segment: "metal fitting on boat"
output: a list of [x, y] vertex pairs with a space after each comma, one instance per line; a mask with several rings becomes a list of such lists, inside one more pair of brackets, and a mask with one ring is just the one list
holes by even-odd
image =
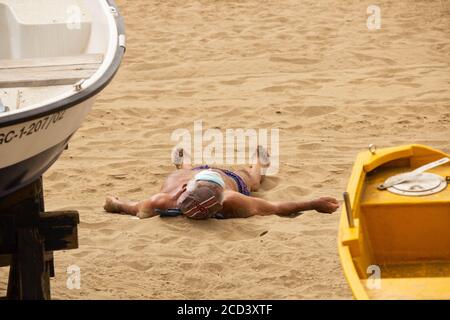
[[346, 210], [348, 223], [350, 228], [351, 228], [355, 227], [353, 215], [350, 199], [349, 194], [348, 192], [344, 192], [343, 195], [345, 207]]
[[370, 144], [368, 147], [369, 150], [373, 155], [376, 154], [376, 145], [374, 144]]
[[119, 46], [124, 48], [125, 51], [126, 49], [126, 38], [125, 34], [119, 34], [118, 40], [119, 42]]
[[111, 13], [115, 16], [113, 17], [117, 17], [119, 16], [118, 12], [116, 8], [112, 6], [110, 6], [110, 9]]
[[82, 90], [82, 86], [85, 81], [85, 79], [83, 79], [81, 80], [74, 85], [75, 91], [79, 92], [80, 91]]
[[2, 103], [1, 98], [0, 100], [0, 113], [7, 112], [10, 110], [8, 106], [7, 106]]

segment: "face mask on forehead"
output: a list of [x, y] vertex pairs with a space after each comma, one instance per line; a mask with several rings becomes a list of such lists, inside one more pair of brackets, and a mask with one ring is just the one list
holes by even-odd
[[186, 189], [187, 192], [191, 192], [195, 190], [196, 186], [196, 182], [198, 181], [193, 180], [189, 180], [187, 184]]
[[223, 188], [225, 187], [225, 183], [223, 179], [220, 174], [210, 169], [206, 170], [204, 170], [200, 172], [195, 175], [194, 180], [199, 181], [206, 181], [217, 184]]

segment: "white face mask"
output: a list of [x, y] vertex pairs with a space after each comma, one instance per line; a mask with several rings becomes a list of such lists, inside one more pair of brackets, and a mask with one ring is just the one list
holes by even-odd
[[[188, 181], [186, 187], [186, 192], [188, 193], [192, 192], [196, 189], [197, 185], [197, 180], [193, 179], [192, 179]], [[223, 193], [220, 193], [219, 199], [217, 199], [220, 204], [222, 204], [223, 200]]]
[[187, 184], [186, 189], [187, 192], [191, 192], [195, 190], [196, 186], [196, 182], [198, 181], [191, 179], [193, 180], [189, 180]]

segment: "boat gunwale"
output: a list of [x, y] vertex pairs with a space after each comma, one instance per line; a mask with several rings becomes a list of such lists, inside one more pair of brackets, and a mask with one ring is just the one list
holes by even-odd
[[[347, 230], [358, 230], [359, 226], [359, 218], [354, 216], [355, 227], [351, 228], [347, 217], [347, 209], [344, 205], [342, 208], [338, 232], [338, 251], [340, 258], [341, 265], [345, 277], [355, 299], [362, 300], [368, 300], [369, 297], [358, 274], [350, 249], [349, 245], [344, 244], [344, 232]], [[365, 153], [359, 153], [353, 166], [346, 190], [349, 195], [351, 208], [355, 208], [355, 205], [357, 196], [361, 191], [361, 180], [365, 179], [364, 160], [366, 158]], [[354, 209], [352, 214], [356, 213]]]

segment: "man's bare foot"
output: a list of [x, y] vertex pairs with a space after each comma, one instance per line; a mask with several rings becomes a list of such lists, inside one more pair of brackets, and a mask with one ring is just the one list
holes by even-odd
[[178, 169], [190, 169], [191, 165], [191, 157], [189, 153], [185, 150], [182, 148], [177, 148], [173, 150], [172, 155], [172, 162], [176, 167]]
[[270, 161], [270, 155], [266, 149], [263, 146], [259, 145], [258, 146], [256, 152], [257, 161], [260, 165], [262, 168], [266, 168], [270, 167], [271, 162]]
[[313, 208], [317, 211], [321, 213], [326, 213], [330, 214], [334, 212], [339, 208], [339, 204], [337, 199], [330, 197], [322, 197], [312, 201], [313, 203]]
[[184, 153], [184, 149], [182, 148], [176, 148], [172, 153], [172, 162], [176, 167], [178, 169], [182, 168], [183, 164]]
[[119, 213], [121, 212], [120, 207], [120, 201], [117, 197], [111, 196], [107, 196], [105, 201], [104, 208], [105, 211], [111, 213]]

